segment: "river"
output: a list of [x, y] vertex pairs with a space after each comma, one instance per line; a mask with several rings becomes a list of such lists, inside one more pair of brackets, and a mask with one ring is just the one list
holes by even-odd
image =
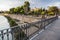
[[[8, 22], [7, 18], [3, 17], [5, 16], [0, 16], [0, 30], [6, 29], [11, 27], [10, 26]], [[4, 38], [4, 40], [7, 40], [7, 35], [5, 33]], [[12, 40], [11, 35], [9, 32], [9, 40]], [[2, 40], [2, 38], [0, 34], [0, 40]], [[7, 30], [3, 31], [3, 32], [7, 32], [5, 31]], [[1, 31], [0, 33], [1, 34]]]

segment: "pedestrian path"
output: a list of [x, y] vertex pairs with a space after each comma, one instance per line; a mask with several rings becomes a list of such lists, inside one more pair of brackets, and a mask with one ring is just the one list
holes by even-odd
[[42, 32], [32, 39], [33, 40], [60, 40], [60, 16], [57, 20], [52, 23]]

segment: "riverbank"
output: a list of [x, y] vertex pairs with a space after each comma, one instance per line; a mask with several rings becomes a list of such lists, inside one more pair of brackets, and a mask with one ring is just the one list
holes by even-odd
[[[20, 25], [21, 24], [34, 22], [40, 20], [41, 20], [41, 15], [37, 17], [38, 16], [30, 15], [26, 15], [14, 14], [8, 14], [4, 13], [0, 14], [1, 15], [6, 15], [12, 18], [13, 19], [15, 19], [20, 20], [15, 22]], [[46, 16], [46, 20], [47, 19], [55, 16]]]
[[10, 27], [12, 27], [18, 25], [15, 21], [15, 20], [8, 16], [5, 16], [7, 19], [10, 25]]

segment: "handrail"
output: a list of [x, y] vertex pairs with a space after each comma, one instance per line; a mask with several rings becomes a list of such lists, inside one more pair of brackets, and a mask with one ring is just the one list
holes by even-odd
[[[48, 19], [45, 19], [41, 21], [36, 21], [37, 22], [27, 23], [23, 25], [20, 25], [20, 26], [15, 26], [15, 27], [7, 28], [8, 29], [0, 30], [0, 36], [2, 36], [1, 39], [4, 40], [4, 35], [7, 35], [6, 37], [8, 38], [6, 40], [9, 40], [9, 34], [11, 34], [12, 38], [11, 38], [13, 40], [15, 39], [15, 40], [26, 40], [34, 34], [40, 30], [42, 29], [45, 29], [46, 26], [56, 20], [58, 17], [53, 17]], [[4, 31], [6, 31], [4, 32]], [[15, 36], [17, 36], [15, 37]], [[21, 36], [22, 35], [22, 36]], [[18, 36], [19, 36], [19, 37]], [[24, 37], [23, 37], [24, 36]], [[18, 37], [18, 38], [17, 38]]]

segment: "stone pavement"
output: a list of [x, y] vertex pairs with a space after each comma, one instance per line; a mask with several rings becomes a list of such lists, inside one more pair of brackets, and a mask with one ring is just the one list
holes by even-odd
[[39, 34], [34, 38], [31, 40], [60, 40], [60, 18], [58, 19], [52, 23], [51, 22], [50, 26], [47, 27], [44, 31]]

